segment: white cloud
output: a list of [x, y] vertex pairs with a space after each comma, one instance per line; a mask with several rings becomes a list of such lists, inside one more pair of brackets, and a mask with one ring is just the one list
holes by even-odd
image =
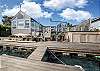
[[44, 12], [43, 14], [45, 18], [51, 17], [53, 13]]
[[13, 7], [15, 8], [9, 9], [5, 9], [3, 13], [2, 11], [2, 15], [13, 16], [19, 11], [19, 10], [18, 6]]
[[[33, 18], [37, 18], [42, 17], [48, 18], [52, 16], [52, 13], [49, 13], [42, 10], [40, 4], [36, 4], [35, 2], [31, 2], [31, 0], [24, 0], [21, 6], [21, 10]], [[4, 13], [3, 11], [2, 15], [13, 16], [20, 10], [19, 6], [16, 6], [11, 9], [8, 9], [4, 10]]]
[[79, 22], [82, 20], [85, 20], [91, 18], [91, 14], [87, 11], [83, 11], [79, 10], [77, 11], [73, 9], [68, 8], [64, 10], [62, 11], [64, 12], [60, 13], [60, 16], [68, 20], [75, 20]]
[[45, 0], [43, 5], [48, 8], [53, 9], [59, 9], [57, 10], [62, 9], [70, 7], [69, 8], [79, 7], [77, 8], [82, 8], [89, 2], [86, 0]]

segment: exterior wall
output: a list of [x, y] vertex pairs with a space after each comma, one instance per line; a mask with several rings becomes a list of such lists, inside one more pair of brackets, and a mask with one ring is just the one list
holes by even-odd
[[12, 35], [15, 34], [20, 34], [18, 33], [25, 34], [30, 34], [32, 32], [28, 32], [31, 30], [27, 29], [13, 29], [12, 31]]
[[80, 35], [78, 34], [74, 34], [76, 35], [72, 35], [72, 41], [75, 42], [80, 42], [80, 37], [79, 39]]
[[86, 43], [87, 42], [100, 43], [100, 32], [67, 32], [66, 34], [65, 32], [65, 37], [68, 41], [69, 39], [69, 42], [85, 42]]

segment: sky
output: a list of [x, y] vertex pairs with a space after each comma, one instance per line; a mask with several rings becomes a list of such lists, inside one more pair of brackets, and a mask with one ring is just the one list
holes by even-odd
[[26, 13], [26, 14], [30, 16], [36, 20], [40, 23], [44, 25], [56, 25], [60, 23], [58, 22], [52, 22], [51, 23], [50, 18], [57, 21], [61, 21], [68, 22], [74, 25], [79, 24], [81, 21], [86, 20], [90, 18], [100, 17], [100, 0], [0, 0], [0, 23], [2, 19], [2, 16], [6, 15], [9, 16], [14, 16], [20, 9], [20, 4], [21, 6], [21, 10]]

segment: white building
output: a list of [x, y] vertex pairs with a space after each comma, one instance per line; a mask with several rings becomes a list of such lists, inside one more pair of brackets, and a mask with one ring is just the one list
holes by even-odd
[[45, 26], [43, 30], [43, 34], [45, 38], [51, 38], [51, 27], [49, 26]]

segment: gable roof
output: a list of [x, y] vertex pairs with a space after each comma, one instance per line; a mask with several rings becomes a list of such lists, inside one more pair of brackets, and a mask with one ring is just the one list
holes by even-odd
[[11, 20], [15, 19], [18, 14], [21, 13], [31, 18], [31, 17], [20, 10]]
[[44, 26], [38, 22], [34, 19], [25, 13], [20, 10], [11, 20], [11, 21], [16, 18], [16, 16], [20, 13], [21, 13], [27, 16], [36, 22], [42, 26]]

